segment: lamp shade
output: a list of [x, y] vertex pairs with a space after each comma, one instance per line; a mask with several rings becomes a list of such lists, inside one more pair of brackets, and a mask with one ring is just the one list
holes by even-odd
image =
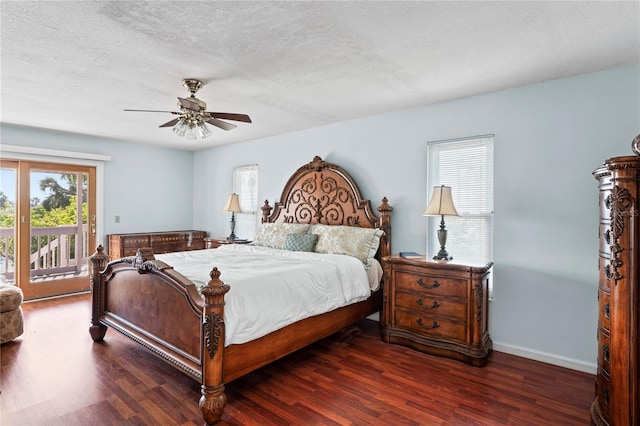
[[423, 215], [447, 215], [458, 216], [458, 214], [453, 203], [451, 191], [451, 187], [443, 185], [434, 187], [432, 196], [428, 206]]
[[232, 193], [234, 194], [230, 194], [228, 199], [223, 209], [223, 211], [228, 212], [241, 212], [241, 209], [239, 203], [239, 199], [238, 194]]

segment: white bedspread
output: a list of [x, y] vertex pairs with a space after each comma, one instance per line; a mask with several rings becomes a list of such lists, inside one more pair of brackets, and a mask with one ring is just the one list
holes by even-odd
[[368, 275], [361, 261], [351, 256], [288, 251], [249, 245], [225, 245], [215, 249], [171, 253], [156, 255], [156, 259], [164, 261], [200, 287], [208, 282], [211, 269], [215, 265], [221, 272], [220, 279], [231, 287], [225, 298], [226, 345], [246, 343], [299, 320], [366, 299], [371, 293]]

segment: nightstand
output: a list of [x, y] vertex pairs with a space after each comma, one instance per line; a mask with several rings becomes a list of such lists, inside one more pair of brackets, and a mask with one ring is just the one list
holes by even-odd
[[245, 239], [240, 239], [230, 240], [225, 237], [216, 237], [212, 238], [204, 238], [205, 244], [205, 249], [214, 249], [220, 247], [221, 245], [232, 244], [247, 244], [253, 241]]
[[423, 352], [455, 359], [479, 367], [485, 366], [493, 345], [488, 332], [488, 281], [489, 271], [493, 263], [440, 262], [427, 259], [406, 259], [395, 255], [383, 258], [384, 280], [383, 290], [384, 300], [381, 315], [381, 337], [384, 342], [404, 345]]

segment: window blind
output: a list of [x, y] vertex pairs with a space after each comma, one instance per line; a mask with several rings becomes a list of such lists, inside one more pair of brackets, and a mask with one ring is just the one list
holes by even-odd
[[[427, 143], [427, 161], [428, 165], [427, 182], [428, 193], [427, 198], [428, 204], [434, 186], [446, 185], [451, 187], [453, 201], [459, 216], [445, 216], [447, 235], [446, 250], [457, 260], [482, 261], [493, 261], [493, 135], [477, 137], [445, 141], [431, 142]], [[428, 218], [427, 251], [429, 256], [435, 255], [440, 247], [437, 237], [441, 217], [431, 216]]]
[[233, 168], [233, 190], [239, 197], [239, 201], [241, 212], [235, 215], [236, 224], [235, 233], [239, 239], [253, 239], [257, 228], [258, 218], [258, 165], [244, 165]]

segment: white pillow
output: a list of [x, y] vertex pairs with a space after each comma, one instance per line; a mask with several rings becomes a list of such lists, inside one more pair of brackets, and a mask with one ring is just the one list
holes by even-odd
[[307, 224], [285, 223], [262, 223], [253, 241], [254, 245], [269, 247], [279, 249], [283, 249], [289, 234], [305, 234], [311, 226]]
[[371, 266], [372, 261], [378, 249], [380, 241], [380, 237], [385, 234], [383, 230], [371, 228], [364, 228], [338, 225], [334, 226], [318, 224], [310, 226], [309, 233], [318, 234], [318, 239], [314, 251], [318, 253], [341, 254], [349, 255], [360, 259], [365, 265], [367, 269]]

